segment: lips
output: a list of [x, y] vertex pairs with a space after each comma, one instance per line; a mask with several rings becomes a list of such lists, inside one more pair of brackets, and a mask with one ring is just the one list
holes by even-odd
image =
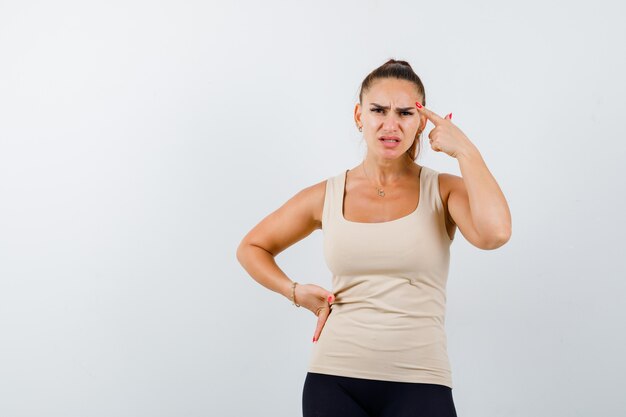
[[[387, 149], [394, 149], [400, 146], [400, 140], [398, 137], [394, 136], [383, 136], [379, 138], [379, 140], [382, 144], [383, 147]], [[391, 139], [388, 141], [384, 139], [386, 139]]]
[[396, 136], [383, 136], [378, 139], [382, 141], [387, 140], [395, 140], [396, 142], [400, 142], [400, 138]]

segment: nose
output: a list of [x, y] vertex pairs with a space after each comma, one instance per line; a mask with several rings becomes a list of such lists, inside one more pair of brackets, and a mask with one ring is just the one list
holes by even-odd
[[399, 122], [399, 117], [401, 116], [391, 113], [393, 112], [389, 112], [389, 114], [385, 116], [383, 123], [383, 128], [387, 131], [393, 132], [396, 131], [400, 123]]

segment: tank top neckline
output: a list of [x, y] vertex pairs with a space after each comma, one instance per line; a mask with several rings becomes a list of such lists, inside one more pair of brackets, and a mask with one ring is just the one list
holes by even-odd
[[339, 217], [342, 222], [349, 224], [360, 225], [364, 225], [365, 227], [369, 227], [369, 225], [385, 225], [399, 223], [416, 216], [422, 205], [422, 201], [424, 196], [423, 192], [425, 188], [423, 185], [423, 171], [425, 167], [421, 166], [419, 173], [419, 197], [417, 205], [413, 211], [406, 215], [399, 218], [381, 222], [362, 222], [352, 221], [345, 218], [344, 213], [345, 186], [347, 179], [347, 173], [349, 169], [345, 170], [344, 174], [341, 176], [342, 180], [339, 189]]

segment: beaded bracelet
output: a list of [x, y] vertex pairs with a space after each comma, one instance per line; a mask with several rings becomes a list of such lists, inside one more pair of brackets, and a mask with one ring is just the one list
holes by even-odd
[[294, 281], [292, 284], [292, 294], [291, 298], [293, 305], [297, 306], [295, 307], [300, 307], [300, 305], [296, 303], [295, 296], [295, 288], [298, 283]]

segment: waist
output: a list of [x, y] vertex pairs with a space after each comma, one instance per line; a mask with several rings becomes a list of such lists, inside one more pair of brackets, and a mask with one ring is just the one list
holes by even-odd
[[382, 309], [380, 305], [364, 302], [342, 304], [333, 304], [329, 315], [320, 335], [320, 340], [325, 334], [334, 344], [354, 347], [361, 347], [370, 351], [395, 351], [421, 349], [431, 346], [436, 349], [446, 347], [447, 340], [445, 330], [445, 314], [428, 310], [410, 310], [395, 308]]
[[369, 378], [402, 381], [441, 383], [447, 385], [451, 383], [451, 373], [447, 350], [447, 340], [444, 328], [439, 321], [429, 317], [393, 317], [380, 311], [371, 315], [374, 319], [368, 322], [344, 309], [336, 308], [328, 317], [317, 342], [313, 344], [309, 366], [309, 371], [350, 376], [359, 376]]

